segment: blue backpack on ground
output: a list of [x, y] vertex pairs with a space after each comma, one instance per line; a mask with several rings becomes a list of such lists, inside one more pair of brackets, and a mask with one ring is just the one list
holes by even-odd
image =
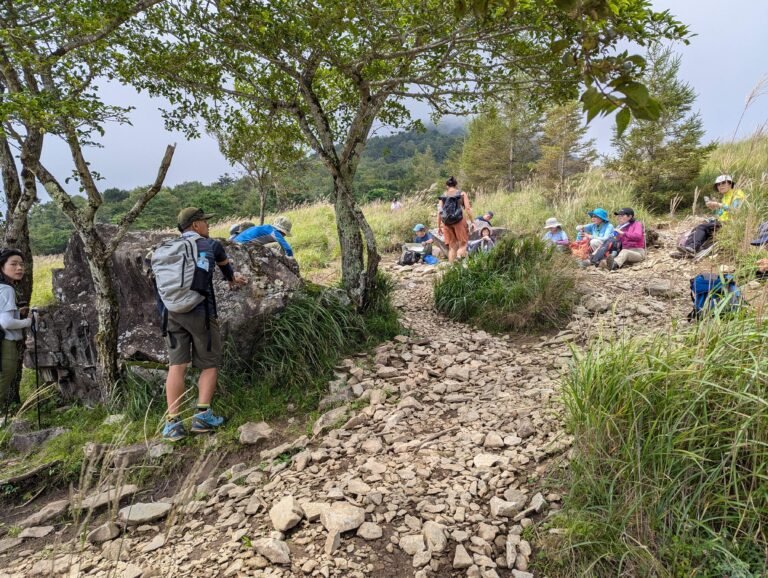
[[[734, 312], [741, 304], [741, 293], [733, 278], [733, 275], [700, 274], [690, 280], [692, 302], [694, 307], [688, 317], [690, 321], [701, 318], [705, 315], [714, 312]], [[720, 305], [725, 301], [727, 305]]]

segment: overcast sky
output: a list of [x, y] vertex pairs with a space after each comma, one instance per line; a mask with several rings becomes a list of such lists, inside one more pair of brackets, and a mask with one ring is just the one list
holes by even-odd
[[[768, 74], [768, 0], [653, 0], [656, 9], [668, 9], [696, 33], [689, 46], [679, 45], [678, 49], [682, 56], [681, 77], [695, 89], [698, 95], [697, 106], [703, 118], [708, 140], [730, 141], [744, 107], [745, 99], [759, 81]], [[193, 141], [186, 141], [183, 136], [165, 131], [159, 110], [164, 103], [138, 94], [126, 87], [111, 85], [102, 90], [106, 102], [135, 106], [131, 126], [109, 126], [103, 142], [104, 148], [87, 151], [91, 166], [104, 177], [100, 188], [116, 187], [127, 189], [153, 182], [165, 145], [175, 142], [179, 145], [165, 183], [170, 186], [187, 181], [213, 182], [225, 172], [238, 174], [222, 157], [214, 140], [208, 137]], [[45, 159], [62, 182], [72, 171], [72, 163], [65, 146], [51, 139], [46, 142]], [[768, 94], [755, 102], [746, 113], [737, 137], [746, 136], [768, 120]], [[590, 131], [602, 153], [608, 153], [613, 118], [593, 120]]]

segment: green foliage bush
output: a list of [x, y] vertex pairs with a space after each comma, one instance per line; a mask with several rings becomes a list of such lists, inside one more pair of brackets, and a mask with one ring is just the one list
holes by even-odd
[[665, 336], [649, 341], [633, 340], [593, 348], [578, 362], [565, 387], [568, 423], [575, 440], [576, 454], [571, 464], [565, 513], [552, 524], [569, 528], [567, 543], [561, 553], [561, 575], [628, 576], [762, 576], [768, 550], [768, 402], [768, 325], [763, 321], [748, 317], [704, 321], [682, 337]]
[[575, 300], [573, 265], [570, 259], [536, 237], [503, 238], [490, 253], [473, 255], [465, 262], [456, 262], [434, 284], [435, 307], [450, 318], [460, 321], [470, 321], [485, 329], [493, 331], [517, 331], [558, 327], [569, 315]]

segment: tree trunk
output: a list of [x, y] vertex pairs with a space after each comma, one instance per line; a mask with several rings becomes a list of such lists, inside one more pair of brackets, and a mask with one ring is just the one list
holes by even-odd
[[267, 190], [265, 185], [260, 178], [259, 181], [260, 204], [259, 213], [259, 224], [262, 225], [264, 224], [265, 210]]
[[342, 261], [342, 284], [359, 310], [365, 310], [370, 304], [371, 293], [375, 284], [378, 265], [380, 258], [377, 251], [375, 237], [361, 210], [357, 207], [353, 194], [352, 181], [353, 175], [340, 173], [333, 174], [334, 184], [334, 204]]
[[[21, 252], [26, 266], [24, 277], [18, 285], [18, 303], [22, 305], [30, 302], [33, 286], [34, 265], [29, 235], [28, 214], [36, 198], [36, 181], [34, 175], [24, 167], [20, 176], [7, 138], [0, 136], [0, 170], [5, 193], [7, 212], [5, 221], [4, 242], [2, 246], [16, 248]], [[22, 156], [22, 162], [30, 156], [40, 159], [43, 142], [43, 134], [33, 132], [25, 141]], [[21, 403], [19, 388], [25, 343], [21, 340], [17, 369], [17, 378], [11, 388], [11, 400], [15, 403]]]
[[84, 245], [84, 250], [93, 282], [99, 327], [95, 337], [95, 342], [97, 353], [98, 377], [101, 389], [101, 400], [108, 403], [113, 399], [116, 386], [122, 375], [118, 352], [118, 343], [120, 314], [117, 294], [113, 279], [111, 255], [95, 229], [91, 226], [88, 230], [78, 233]]

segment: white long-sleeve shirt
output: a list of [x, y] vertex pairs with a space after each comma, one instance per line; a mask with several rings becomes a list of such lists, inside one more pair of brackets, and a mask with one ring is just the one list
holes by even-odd
[[23, 329], [29, 328], [32, 322], [31, 318], [21, 320], [19, 317], [19, 310], [16, 303], [15, 292], [12, 286], [5, 284], [0, 284], [0, 326], [4, 330], [6, 340], [17, 341], [24, 339]]

